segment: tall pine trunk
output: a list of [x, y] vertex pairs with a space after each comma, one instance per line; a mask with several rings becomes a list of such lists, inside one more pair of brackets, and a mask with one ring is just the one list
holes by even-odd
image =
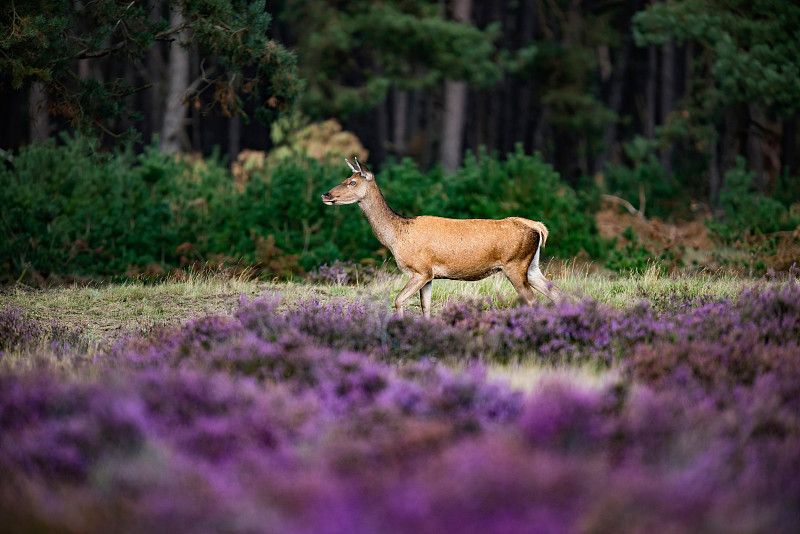
[[[452, 172], [458, 169], [462, 156], [465, 118], [467, 99], [467, 82], [446, 80], [444, 91], [444, 111], [442, 135], [440, 146], [440, 159], [446, 172]], [[460, 22], [469, 22], [472, 0], [453, 0], [453, 19]]]
[[648, 46], [647, 65], [647, 75], [645, 87], [646, 113], [644, 120], [644, 133], [646, 138], [651, 139], [655, 137], [656, 107], [657, 109], [656, 94], [657, 70], [657, 48], [653, 45]]
[[[625, 36], [617, 64], [611, 74], [608, 102], [609, 107], [613, 110], [618, 117], [621, 115], [623, 102], [623, 92], [625, 85], [632, 48], [632, 35], [630, 30]], [[612, 159], [618, 135], [618, 118], [609, 122], [605, 127], [602, 141], [603, 149], [595, 164], [595, 172], [602, 172], [608, 162]], [[638, 0], [633, 0], [630, 4], [631, 13], [635, 13], [638, 7]]]
[[[186, 112], [185, 99], [185, 92], [189, 84], [189, 51], [183, 46], [186, 35], [186, 31], [181, 29], [175, 33], [175, 40], [170, 44], [169, 57], [169, 66], [167, 70], [167, 93], [160, 140], [160, 149], [165, 152], [173, 153], [190, 147], [184, 145], [188, 144], [184, 128]], [[184, 23], [183, 6], [182, 2], [176, 0], [170, 7], [170, 26], [174, 29], [182, 28]]]
[[31, 142], [43, 142], [48, 139], [50, 132], [50, 123], [47, 108], [47, 97], [44, 86], [41, 82], [33, 82], [30, 86], [28, 112], [29, 110], [29, 129]]
[[798, 122], [800, 114], [796, 114], [784, 120], [781, 135], [781, 173], [785, 172], [797, 179], [798, 169], [797, 147]]
[[394, 153], [400, 156], [405, 156], [407, 152], [406, 142], [407, 128], [408, 104], [408, 92], [396, 87], [393, 89], [393, 128], [392, 141]]
[[763, 112], [757, 104], [751, 103], [747, 107], [749, 118], [746, 128], [746, 138], [745, 151], [749, 169], [755, 172], [755, 180], [754, 184], [758, 192], [765, 193], [768, 187], [768, 178], [765, 172], [764, 165], [764, 133], [761, 128], [765, 121], [765, 116]]
[[[665, 125], [668, 119], [669, 114], [673, 111], [675, 100], [675, 42], [672, 38], [662, 47], [660, 110], [661, 124]], [[663, 150], [660, 156], [660, 162], [667, 176], [672, 175], [672, 161], [673, 149], [671, 145]]]

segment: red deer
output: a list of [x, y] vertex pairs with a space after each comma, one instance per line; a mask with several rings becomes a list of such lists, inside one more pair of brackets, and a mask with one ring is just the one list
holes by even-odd
[[561, 299], [561, 290], [545, 278], [539, 267], [540, 250], [547, 240], [548, 230], [542, 223], [518, 217], [510, 217], [500, 220], [476, 219], [453, 219], [430, 216], [406, 217], [392, 211], [382, 194], [371, 171], [355, 159], [355, 165], [344, 159], [354, 174], [322, 196], [322, 201], [327, 205], [341, 205], [357, 203], [366, 216], [377, 239], [391, 251], [401, 271], [410, 278], [395, 300], [396, 313], [402, 317], [404, 302], [418, 290], [424, 317], [430, 317], [432, 286], [432, 279], [445, 279], [475, 281], [500, 271], [504, 273], [522, 299], [530, 305], [535, 298], [532, 287], [553, 301]]

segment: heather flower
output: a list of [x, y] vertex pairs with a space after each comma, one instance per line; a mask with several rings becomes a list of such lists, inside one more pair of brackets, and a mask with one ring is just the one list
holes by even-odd
[[388, 276], [384, 271], [377, 269], [372, 265], [366, 265], [353, 262], [336, 260], [331, 265], [325, 264], [320, 266], [315, 270], [308, 273], [307, 278], [311, 283], [334, 285], [362, 285], [370, 283], [374, 281], [380, 281]]
[[607, 445], [607, 437], [612, 429], [608, 425], [605, 411], [612, 406], [600, 391], [581, 389], [562, 383], [547, 384], [527, 401], [520, 423], [526, 438], [533, 445], [566, 452], [597, 450]]
[[[796, 331], [800, 295], [795, 287], [763, 288], [732, 302], [683, 299], [682, 303], [641, 304], [616, 311], [592, 300], [498, 310], [481, 302], [450, 305], [438, 319], [392, 318], [387, 311], [354, 301], [307, 299], [287, 303], [269, 295], [242, 303], [232, 317], [212, 316], [130, 337], [103, 351], [83, 376], [39, 368], [24, 373], [12, 367], [0, 372], [0, 522], [29, 531], [43, 524], [83, 532], [432, 532], [728, 532], [732, 531], [795, 532], [800, 522], [796, 504], [800, 498], [800, 361]], [[546, 364], [578, 362], [618, 370], [610, 385], [579, 385], [562, 378], [544, 380], [529, 394], [513, 391], [506, 384], [489, 381], [479, 361], [530, 359]]]
[[23, 347], [28, 346], [38, 340], [42, 333], [42, 328], [39, 322], [26, 316], [20, 308], [15, 306], [7, 305], [0, 310], [0, 351], [5, 351], [19, 347]]
[[106, 453], [121, 454], [137, 447], [143, 439], [142, 428], [144, 422], [142, 408], [137, 401], [118, 396], [99, 385], [87, 387], [59, 383], [56, 378], [45, 375], [20, 379], [2, 377], [3, 400], [0, 409], [0, 426], [3, 430], [0, 440], [0, 465], [11, 466], [27, 474], [37, 474], [58, 479], [81, 481], [88, 476], [93, 462]]

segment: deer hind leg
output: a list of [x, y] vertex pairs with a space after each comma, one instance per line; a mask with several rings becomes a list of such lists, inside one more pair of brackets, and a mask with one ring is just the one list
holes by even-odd
[[519, 296], [527, 305], [531, 305], [535, 301], [535, 296], [527, 279], [525, 266], [515, 265], [504, 267], [503, 271], [517, 292]]
[[552, 282], [546, 279], [542, 273], [537, 270], [533, 275], [529, 275], [528, 281], [532, 287], [544, 295], [553, 302], [556, 303], [562, 299], [562, 293], [560, 288]]
[[395, 302], [395, 306], [396, 314], [401, 317], [403, 316], [403, 306], [406, 300], [413, 294], [419, 290], [422, 298], [422, 288], [431, 281], [433, 277], [432, 274], [413, 273], [405, 286], [398, 295]]
[[431, 317], [431, 310], [432, 288], [432, 280], [426, 283], [420, 290], [420, 299], [423, 315], [424, 317], [429, 318]]
[[527, 282], [536, 290], [541, 293], [553, 302], [559, 302], [562, 298], [562, 294], [560, 288], [550, 281], [545, 278], [540, 269], [538, 260], [539, 254], [538, 249], [527, 270]]

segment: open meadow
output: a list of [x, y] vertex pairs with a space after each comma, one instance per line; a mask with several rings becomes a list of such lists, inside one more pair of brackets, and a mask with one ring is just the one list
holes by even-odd
[[416, 298], [402, 320], [391, 315], [391, 303], [405, 280], [380, 271], [369, 279], [347, 286], [330, 271], [315, 282], [266, 283], [233, 277], [197, 276], [166, 282], [43, 289], [5, 288], [0, 299], [0, 532], [262, 532], [301, 533], [679, 532], [794, 533], [800, 527], [800, 290], [794, 270], [766, 281], [719, 276], [663, 276], [654, 269], [642, 275], [612, 277], [561, 267], [552, 277], [570, 297], [565, 302], [518, 306], [512, 285], [497, 276], [475, 283], [435, 281], [432, 320], [423, 318]]

